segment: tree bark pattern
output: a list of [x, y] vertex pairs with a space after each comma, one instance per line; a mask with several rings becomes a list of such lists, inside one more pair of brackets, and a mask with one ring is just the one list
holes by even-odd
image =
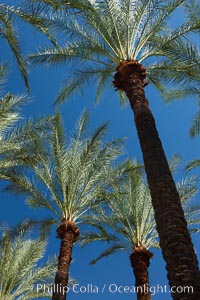
[[145, 80], [145, 68], [136, 61], [123, 61], [118, 67], [114, 79], [114, 84], [117, 89], [122, 89], [126, 94], [129, 100], [132, 109], [134, 113], [135, 122], [142, 151], [147, 178], [151, 194], [157, 228], [160, 239], [160, 246], [162, 250], [163, 256], [166, 262], [166, 266], [170, 286], [193, 286], [193, 293], [173, 293], [172, 296], [174, 300], [193, 300], [200, 299], [200, 273], [196, 254], [187, 228], [187, 224], [176, 187], [169, 168], [168, 164], [156, 126], [154, 118], [149, 108], [148, 102], [145, 96], [144, 87], [147, 83]]
[[151, 300], [151, 294], [149, 290], [149, 283], [148, 268], [150, 264], [150, 259], [152, 258], [153, 254], [142, 246], [138, 246], [140, 247], [135, 247], [131, 255], [130, 256], [131, 266], [132, 266], [136, 281], [135, 285], [137, 289], [137, 300]]
[[58, 236], [61, 240], [60, 252], [58, 258], [58, 270], [57, 270], [54, 283], [52, 300], [65, 300], [67, 295], [66, 292], [66, 287], [68, 286], [69, 270], [70, 265], [72, 258], [72, 251], [73, 245], [80, 233], [78, 226], [72, 221], [68, 221], [64, 219], [63, 220], [57, 229]]

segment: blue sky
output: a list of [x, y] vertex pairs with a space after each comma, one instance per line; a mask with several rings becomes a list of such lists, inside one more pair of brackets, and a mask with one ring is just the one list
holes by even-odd
[[[60, 107], [64, 121], [66, 131], [69, 132], [73, 127], [82, 110], [86, 107], [91, 112], [90, 125], [91, 131], [103, 122], [109, 122], [108, 138], [111, 139], [122, 137], [126, 137], [124, 157], [138, 158], [142, 162], [141, 153], [135, 127], [133, 120], [133, 115], [129, 107], [121, 109], [118, 97], [111, 83], [110, 90], [105, 93], [101, 102], [97, 105], [93, 104], [95, 95], [92, 87], [86, 89], [83, 96], [77, 96], [73, 101], [69, 100]], [[130, 286], [134, 284], [134, 280], [127, 253], [118, 253], [111, 257], [100, 261], [94, 266], [89, 265], [89, 261], [97, 256], [104, 247], [101, 243], [97, 243], [81, 249], [77, 244], [74, 249], [73, 256], [74, 261], [71, 266], [71, 273], [81, 285], [93, 284], [99, 288], [99, 293], [70, 293], [68, 299], [98, 300], [102, 298], [101, 289], [106, 284], [104, 295], [107, 300], [130, 299], [136, 299], [135, 294], [125, 293], [112, 293], [108, 291], [109, 286], [113, 284], [125, 286]], [[188, 132], [194, 115], [198, 108], [197, 101], [190, 99], [175, 102], [168, 105], [164, 104], [159, 94], [155, 90], [151, 83], [146, 89], [147, 97], [156, 120], [157, 126], [167, 157], [169, 158], [174, 154], [181, 154], [184, 163], [199, 156], [199, 138], [193, 140], [189, 137]], [[68, 70], [67, 66], [63, 66], [59, 68], [30, 67], [30, 82], [32, 102], [26, 106], [23, 112], [25, 118], [30, 116], [47, 115], [54, 112], [52, 105], [61, 84]], [[8, 224], [12, 225], [27, 217], [39, 217], [45, 213], [39, 213], [30, 209], [20, 197], [11, 196], [4, 193], [1, 196], [1, 213], [0, 220]], [[6, 60], [10, 65], [10, 73], [6, 88], [6, 90], [15, 93], [21, 93], [25, 92], [24, 85], [12, 55], [7, 45], [1, 40], [0, 55], [0, 61]], [[152, 250], [154, 256], [152, 260], [149, 273], [151, 285], [166, 285], [167, 281], [165, 267], [160, 250]], [[26, 54], [35, 49], [37, 45], [45, 44], [46, 40], [27, 26], [21, 24], [19, 28], [23, 49]], [[56, 233], [52, 231], [49, 239], [49, 243], [47, 251], [47, 256], [58, 252], [59, 248], [59, 241], [56, 237]], [[200, 260], [200, 243], [199, 236], [194, 236], [193, 240]], [[171, 299], [170, 294], [156, 294], [152, 299]], [[183, 175], [179, 172], [179, 176]]]

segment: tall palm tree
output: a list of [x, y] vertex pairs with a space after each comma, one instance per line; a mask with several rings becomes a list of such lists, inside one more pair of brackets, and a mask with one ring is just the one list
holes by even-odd
[[[130, 255], [130, 261], [136, 281], [135, 286], [138, 300], [151, 300], [151, 293], [149, 287], [149, 283], [148, 268], [153, 254], [150, 249], [155, 248], [159, 248], [158, 235], [156, 230], [156, 226], [149, 188], [140, 173], [138, 173], [137, 163], [133, 163], [134, 168], [131, 169], [137, 172], [128, 172], [123, 180], [118, 182], [116, 180], [110, 187], [109, 193], [103, 197], [106, 201], [106, 205], [97, 208], [96, 214], [86, 220], [87, 224], [95, 226], [96, 231], [92, 233], [86, 232], [81, 238], [83, 246], [95, 241], [105, 241], [110, 243], [109, 247], [95, 259], [91, 261], [92, 265], [100, 259], [108, 256], [118, 251], [127, 251]], [[197, 191], [196, 185], [197, 183], [197, 178], [193, 177], [186, 177], [177, 184], [177, 188], [180, 194], [182, 204], [184, 208], [185, 215], [192, 232], [199, 232], [200, 214], [200, 205], [191, 205], [191, 197], [195, 195]], [[175, 172], [177, 159], [171, 161]]]
[[[166, 264], [170, 286], [178, 286], [182, 284], [194, 286], [194, 292], [189, 299], [197, 299], [200, 295], [199, 281], [200, 275], [196, 254], [189, 234], [180, 199], [176, 189], [156, 127], [155, 121], [145, 95], [144, 88], [150, 82], [163, 93], [165, 92], [164, 83], [168, 84], [183, 85], [196, 79], [198, 69], [195, 62], [199, 60], [199, 54], [185, 37], [192, 31], [199, 29], [199, 21], [185, 19], [183, 24], [173, 29], [169, 27], [167, 22], [179, 6], [185, 4], [185, 0], [169, 0], [165, 1], [151, 0], [136, 1], [132, 0], [74, 0], [67, 2], [78, 14], [70, 18], [69, 14], [64, 22], [62, 29], [69, 38], [64, 46], [53, 48], [41, 49], [31, 55], [33, 63], [45, 63], [49, 65], [58, 65], [67, 62], [77, 62], [78, 68], [73, 67], [73, 71], [58, 95], [57, 102], [61, 102], [78, 90], [84, 89], [84, 85], [93, 79], [98, 82], [97, 99], [107, 84], [109, 85], [115, 71], [113, 84], [120, 93], [122, 101], [127, 95], [133, 113], [141, 147], [155, 214], [155, 218], [160, 239], [160, 244]], [[174, 299], [180, 299], [184, 296], [178, 293], [173, 295]], [[51, 2], [47, 0], [43, 2]], [[77, 9], [73, 8], [77, 5]]]
[[68, 284], [68, 275], [70, 264], [72, 257], [72, 249], [80, 233], [78, 224], [81, 222], [83, 215], [91, 209], [98, 205], [97, 196], [101, 193], [108, 181], [112, 161], [117, 158], [121, 151], [122, 141], [120, 140], [108, 142], [103, 146], [102, 139], [105, 134], [106, 128], [106, 124], [98, 128], [91, 137], [87, 137], [88, 117], [88, 113], [83, 113], [78, 122], [75, 129], [70, 138], [66, 140], [64, 134], [60, 116], [58, 113], [53, 122], [52, 134], [48, 141], [48, 145], [45, 146], [48, 154], [39, 156], [39, 165], [33, 167], [32, 179], [28, 178], [25, 173], [12, 171], [12, 182], [7, 189], [18, 193], [25, 193], [27, 196], [27, 201], [30, 206], [37, 208], [44, 208], [50, 212], [57, 226], [57, 234], [61, 241], [60, 250], [58, 258], [58, 269], [55, 278], [55, 287], [52, 300], [61, 300], [66, 299], [66, 293], [62, 293], [61, 287], [65, 288]]
[[52, 288], [50, 285], [56, 271], [55, 259], [50, 259], [42, 264], [40, 261], [43, 257], [45, 252], [46, 244], [45, 240], [38, 238], [31, 239], [26, 222], [24, 222], [14, 230], [4, 229], [0, 242], [0, 298], [6, 300], [21, 300], [19, 299], [28, 300], [50, 298], [52, 294], [48, 291]]

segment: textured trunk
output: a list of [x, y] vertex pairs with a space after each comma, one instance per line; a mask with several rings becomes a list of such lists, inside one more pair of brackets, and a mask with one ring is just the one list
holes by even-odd
[[73, 244], [76, 240], [79, 234], [79, 229], [75, 223], [71, 221], [67, 221], [64, 219], [59, 226], [57, 230], [58, 236], [61, 240], [60, 253], [59, 252], [58, 263], [58, 269], [56, 273], [55, 280], [53, 288], [53, 293], [52, 300], [64, 300], [66, 299], [66, 295], [68, 282], [69, 272], [69, 268], [72, 258], [72, 252]]
[[149, 282], [148, 269], [150, 262], [150, 260], [153, 255], [152, 253], [143, 247], [135, 247], [131, 255], [130, 256], [131, 266], [132, 266], [136, 281], [135, 286], [136, 286], [137, 294], [137, 300], [151, 300], [151, 294], [149, 290]]
[[136, 126], [142, 151], [147, 178], [151, 194], [157, 228], [160, 239], [160, 244], [168, 273], [168, 277], [170, 286], [175, 287], [179, 286], [183, 287], [188, 286], [193, 287], [193, 293], [191, 290], [187, 291], [179, 292], [171, 294], [175, 300], [195, 300], [200, 299], [200, 272], [198, 268], [198, 262], [187, 227], [187, 223], [185, 219], [179, 196], [176, 189], [157, 130], [153, 116], [149, 108], [148, 103], [144, 91], [146, 73], [144, 67], [135, 61], [122, 61], [118, 67], [115, 76], [114, 84], [117, 89], [122, 89], [126, 94], [130, 102], [131, 107], [134, 113], [135, 121]]

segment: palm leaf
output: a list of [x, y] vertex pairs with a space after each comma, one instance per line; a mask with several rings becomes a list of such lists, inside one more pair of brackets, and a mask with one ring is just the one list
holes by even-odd
[[21, 48], [17, 37], [17, 33], [11, 19], [8, 15], [6, 10], [2, 9], [2, 6], [0, 6], [0, 24], [1, 22], [0, 29], [0, 37], [2, 37], [6, 40], [10, 47], [15, 57], [19, 67], [26, 86], [29, 91], [28, 75], [26, 67], [26, 61], [22, 54]]
[[36, 288], [34, 290], [35, 285], [42, 282], [47, 284], [51, 282], [56, 269], [55, 259], [50, 259], [46, 262], [42, 264], [37, 262], [43, 257], [46, 245], [46, 242], [40, 238], [36, 239], [30, 239], [30, 222], [26, 221], [14, 228], [14, 230], [7, 229], [6, 228], [0, 241], [0, 264], [1, 268], [0, 273], [0, 282], [1, 288], [0, 292], [1, 298], [12, 299], [36, 299], [44, 296], [49, 297], [44, 291], [37, 294]]
[[[189, 132], [191, 137], [193, 138], [200, 134], [200, 113], [199, 111], [193, 119], [193, 123], [191, 129], [190, 127], [190, 132]], [[200, 96], [200, 91], [198, 91], [198, 92]]]
[[188, 171], [192, 170], [192, 169], [197, 167], [200, 166], [200, 159], [196, 159], [191, 161], [187, 164], [186, 169]]
[[90, 264], [96, 264], [96, 262], [102, 258], [106, 257], [118, 251], [124, 250], [124, 248], [122, 244], [120, 243], [121, 244], [116, 244], [107, 249], [103, 252], [95, 259], [90, 262]]

